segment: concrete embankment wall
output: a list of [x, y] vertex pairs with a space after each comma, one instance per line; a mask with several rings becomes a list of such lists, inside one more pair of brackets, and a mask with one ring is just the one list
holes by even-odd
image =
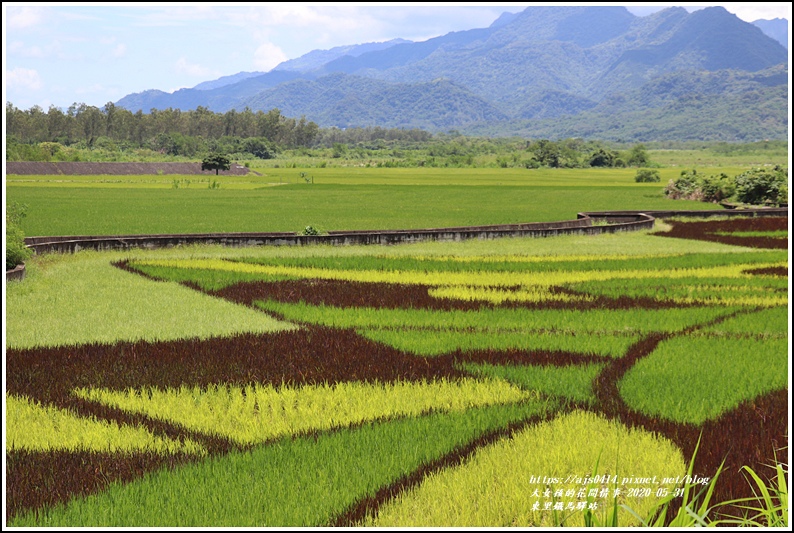
[[491, 239], [509, 237], [550, 237], [562, 235], [581, 234], [591, 235], [653, 228], [655, 218], [733, 216], [788, 216], [788, 208], [728, 211], [620, 211], [579, 213], [576, 220], [542, 223], [423, 229], [356, 231], [333, 231], [325, 235], [301, 235], [294, 233], [227, 233], [148, 235], [27, 237], [26, 245], [37, 253], [54, 252], [75, 252], [83, 249], [106, 250], [137, 248], [157, 248], [196, 244], [217, 244], [233, 247], [262, 246], [297, 246], [318, 244], [333, 245], [385, 245], [431, 241], [459, 241], [471, 239]]

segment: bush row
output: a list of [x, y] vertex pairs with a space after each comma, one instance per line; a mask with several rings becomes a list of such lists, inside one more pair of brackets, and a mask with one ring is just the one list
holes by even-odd
[[12, 270], [18, 265], [22, 263], [30, 257], [31, 251], [25, 246], [24, 237], [24, 233], [20, 226], [21, 220], [25, 217], [27, 208], [26, 204], [21, 204], [14, 202], [7, 204], [6, 213], [6, 270]]
[[669, 182], [665, 189], [665, 193], [669, 198], [712, 202], [733, 201], [746, 204], [757, 205], [779, 205], [788, 203], [788, 169], [777, 165], [773, 168], [755, 168], [744, 172], [732, 178], [723, 173], [716, 175], [698, 175], [696, 170], [683, 170], [678, 178]]

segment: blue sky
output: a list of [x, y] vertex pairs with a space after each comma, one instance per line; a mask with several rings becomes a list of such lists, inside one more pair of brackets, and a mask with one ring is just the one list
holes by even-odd
[[[4, 100], [24, 110], [36, 105], [46, 109], [51, 105], [65, 108], [77, 101], [100, 107], [131, 93], [152, 89], [171, 91], [242, 71], [268, 71], [282, 61], [295, 58], [313, 50], [399, 38], [420, 41], [454, 31], [489, 26], [502, 12], [517, 12], [532, 4], [463, 3], [459, 4], [397, 3], [340, 4], [318, 3], [227, 3], [223, 4], [115, 3], [57, 3], [39, 4], [3, 2]], [[791, 17], [791, 4], [786, 2], [768, 3], [717, 3], [745, 21]], [[660, 3], [621, 4], [640, 17], [666, 6]], [[707, 4], [678, 3], [691, 11]]]

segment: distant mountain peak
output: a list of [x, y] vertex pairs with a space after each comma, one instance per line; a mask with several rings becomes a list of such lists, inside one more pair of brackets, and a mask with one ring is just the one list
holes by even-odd
[[776, 18], [770, 20], [760, 19], [752, 22], [752, 24], [761, 29], [764, 33], [777, 41], [786, 48], [788, 48], [789, 22], [786, 18]]
[[366, 53], [376, 51], [383, 50], [401, 44], [410, 43], [413, 41], [398, 38], [387, 41], [381, 42], [373, 42], [361, 44], [340, 46], [325, 50], [314, 50], [295, 59], [285, 61], [276, 66], [273, 70], [286, 70], [302, 72], [307, 72], [318, 68], [327, 63], [344, 56], [357, 57]]
[[503, 26], [509, 23], [516, 18], [517, 14], [518, 13], [504, 12], [488, 27], [491, 28], [495, 28]]
[[266, 74], [263, 72], [258, 72], [241, 72], [232, 75], [224, 76], [215, 80], [203, 82], [193, 87], [193, 89], [200, 90], [210, 90], [239, 82], [245, 79]]

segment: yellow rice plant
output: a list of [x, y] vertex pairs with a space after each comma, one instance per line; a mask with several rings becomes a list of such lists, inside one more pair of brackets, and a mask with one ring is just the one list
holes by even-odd
[[430, 296], [442, 299], [452, 299], [470, 301], [483, 301], [495, 304], [500, 304], [507, 301], [516, 302], [531, 302], [535, 303], [548, 301], [567, 302], [593, 301], [593, 297], [589, 295], [573, 295], [551, 292], [548, 287], [538, 286], [526, 286], [514, 291], [495, 288], [486, 288], [462, 286], [435, 287], [427, 292]]
[[[698, 268], [595, 271], [512, 272], [436, 272], [361, 270], [341, 270], [318, 268], [252, 264], [211, 259], [190, 259], [186, 260], [157, 260], [141, 261], [140, 264], [173, 268], [215, 269], [221, 271], [254, 273], [266, 276], [284, 276], [299, 279], [319, 279], [382, 283], [395, 283], [435, 286], [462, 286], [495, 287], [531, 286], [540, 287], [592, 281], [604, 281], [613, 279], [692, 278], [713, 278], [717, 277], [738, 278], [751, 276], [743, 272], [748, 265], [733, 265]], [[754, 264], [754, 268], [785, 266], [785, 262]]]
[[138, 451], [147, 451], [164, 454], [183, 452], [202, 455], [206, 453], [202, 446], [189, 440], [182, 443], [169, 439], [157, 437], [144, 429], [81, 417], [65, 410], [39, 404], [23, 396], [6, 395], [6, 428], [7, 434], [6, 445], [7, 451], [16, 450], [43, 451], [47, 450], [123, 452]]
[[636, 518], [621, 506], [626, 505], [644, 514], [666, 495], [673, 493], [678, 479], [686, 473], [682, 453], [668, 440], [641, 429], [630, 429], [616, 421], [610, 421], [591, 413], [577, 411], [526, 429], [510, 438], [481, 449], [468, 461], [426, 477], [419, 486], [403, 493], [380, 508], [377, 516], [366, 519], [364, 525], [382, 527], [545, 527], [559, 525], [582, 527], [587, 510], [601, 517], [616, 504], [620, 504], [620, 525], [638, 525]]
[[242, 444], [262, 442], [279, 436], [348, 425], [384, 417], [417, 415], [430, 410], [461, 411], [472, 407], [516, 402], [533, 395], [500, 379], [481, 380], [465, 378], [456, 381], [440, 380], [429, 382], [365, 383], [359, 382], [315, 385], [299, 387], [286, 386], [278, 387], [257, 384], [243, 387], [220, 384], [207, 387], [189, 386], [164, 390], [150, 388], [143, 390], [130, 389], [124, 392], [82, 388], [74, 391], [75, 396], [178, 423], [194, 430], [226, 436]]

